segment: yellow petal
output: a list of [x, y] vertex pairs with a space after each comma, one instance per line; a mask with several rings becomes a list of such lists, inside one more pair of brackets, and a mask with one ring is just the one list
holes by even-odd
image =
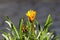
[[36, 13], [37, 12], [33, 10], [29, 10], [26, 14], [26, 16], [30, 19], [28, 20], [32, 20], [31, 21], [35, 19]]

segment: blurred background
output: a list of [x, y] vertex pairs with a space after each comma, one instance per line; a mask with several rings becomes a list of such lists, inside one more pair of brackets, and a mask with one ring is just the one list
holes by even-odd
[[[30, 9], [36, 10], [37, 12], [37, 18], [42, 26], [43, 26], [45, 22], [48, 15], [49, 14], [51, 14], [51, 16], [53, 20], [53, 24], [50, 28], [49, 30], [52, 31], [50, 30], [55, 31], [56, 36], [57, 35], [60, 34], [60, 0], [0, 0], [0, 30], [3, 30], [7, 32], [8, 30], [5, 29], [8, 27], [8, 24], [5, 23], [5, 19], [6, 21], [5, 16], [9, 16], [14, 24], [15, 24], [15, 25], [18, 29], [19, 22], [19, 18], [23, 17], [26, 18], [25, 13], [26, 15], [26, 12]], [[2, 36], [0, 32], [0, 40], [2, 40], [3, 37]]]

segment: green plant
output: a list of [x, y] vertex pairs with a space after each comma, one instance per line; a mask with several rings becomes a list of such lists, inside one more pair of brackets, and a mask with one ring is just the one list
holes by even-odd
[[[9, 26], [10, 28], [7, 29], [11, 32], [9, 33], [3, 32], [2, 36], [7, 40], [53, 40], [54, 39], [54, 35], [53, 32], [50, 32], [48, 31], [50, 26], [51, 26], [52, 22], [52, 19], [50, 14], [49, 14], [47, 19], [44, 25], [44, 28], [42, 28], [40, 24], [37, 20], [36, 18], [34, 21], [33, 21], [29, 19], [26, 20], [26, 24], [24, 24], [24, 19], [22, 18], [20, 19], [19, 24], [19, 30], [17, 30], [17, 29], [14, 24], [13, 24], [8, 16], [6, 17], [7, 19], [7, 21], [5, 21]], [[38, 30], [35, 28], [38, 27]]]

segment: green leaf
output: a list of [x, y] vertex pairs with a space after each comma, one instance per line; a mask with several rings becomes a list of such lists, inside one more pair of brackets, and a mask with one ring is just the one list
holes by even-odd
[[23, 19], [20, 19], [19, 24], [20, 30], [19, 28], [20, 39], [22, 39], [22, 31]]
[[11, 21], [9, 17], [7, 15], [6, 19], [7, 17], [7, 21], [5, 21], [10, 27], [12, 35], [17, 36], [19, 39], [19, 35], [17, 30], [13, 23]]
[[35, 23], [38, 27], [39, 31], [42, 31], [43, 30], [39, 22], [37, 22], [39, 21], [35, 19], [34, 23], [35, 21]]
[[59, 40], [60, 38], [60, 34], [56, 36], [52, 39], [56, 40]]
[[52, 19], [50, 14], [49, 14], [44, 26], [44, 30], [48, 31], [48, 29], [51, 25], [52, 23]]
[[9, 40], [8, 35], [8, 33], [4, 32], [3, 32], [2, 36], [7, 40]]
[[27, 21], [28, 30], [29, 34], [31, 34], [31, 30], [32, 26], [31, 22], [28, 20]]
[[48, 34], [47, 32], [45, 36], [44, 34], [44, 39], [50, 40], [52, 36], [53, 33], [52, 32], [48, 32]]
[[7, 15], [6, 17], [7, 21], [11, 21], [9, 17]]
[[19, 39], [19, 35], [17, 30], [13, 23], [11, 23], [12, 28], [13, 30], [16, 34]]
[[[48, 16], [47, 20], [46, 21], [44, 26], [44, 29], [41, 31], [41, 34], [40, 34], [40, 40], [47, 40], [47, 37], [45, 35], [47, 35], [48, 30], [51, 24], [52, 24], [52, 19], [50, 14]], [[46, 38], [45, 37], [46, 37]], [[48, 37], [49, 38], [49, 37]], [[45, 39], [44, 39], [45, 38]]]

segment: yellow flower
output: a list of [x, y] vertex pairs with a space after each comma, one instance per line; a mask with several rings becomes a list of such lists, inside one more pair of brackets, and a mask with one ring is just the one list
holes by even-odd
[[26, 14], [26, 15], [31, 22], [34, 21], [36, 15], [36, 11], [32, 10], [29, 10]]

